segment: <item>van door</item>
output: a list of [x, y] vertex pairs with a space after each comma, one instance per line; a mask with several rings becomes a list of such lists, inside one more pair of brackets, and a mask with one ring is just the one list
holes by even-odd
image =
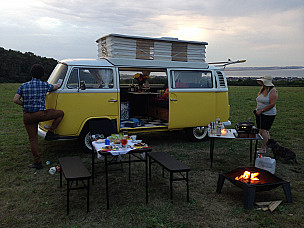
[[73, 67], [70, 71], [69, 77], [64, 89], [58, 94], [56, 110], [57, 109], [63, 110], [65, 114], [63, 119], [56, 132], [61, 135], [79, 135], [83, 125], [89, 118], [101, 118], [118, 119], [119, 111], [119, 101], [117, 81], [115, 77], [116, 73], [114, 68], [107, 68]]
[[215, 80], [212, 71], [204, 70], [191, 70], [181, 69], [179, 70], [171, 70], [169, 76], [169, 129], [175, 129], [192, 127], [203, 126], [207, 126], [211, 121], [215, 121], [215, 105], [216, 99], [214, 86]]

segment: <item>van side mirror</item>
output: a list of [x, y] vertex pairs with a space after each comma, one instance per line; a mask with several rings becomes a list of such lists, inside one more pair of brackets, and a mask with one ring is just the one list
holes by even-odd
[[86, 88], [86, 86], [85, 81], [80, 81], [80, 88], [81, 90], [85, 90]]

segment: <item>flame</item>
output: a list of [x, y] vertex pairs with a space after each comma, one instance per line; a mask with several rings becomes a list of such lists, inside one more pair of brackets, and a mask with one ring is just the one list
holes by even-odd
[[246, 171], [240, 176], [235, 177], [235, 180], [238, 180], [245, 183], [250, 183], [255, 184], [259, 182], [259, 178], [257, 177], [260, 173], [259, 172], [251, 173], [250, 171]]
[[227, 130], [225, 129], [221, 129], [221, 134], [222, 136], [226, 136], [227, 132]]

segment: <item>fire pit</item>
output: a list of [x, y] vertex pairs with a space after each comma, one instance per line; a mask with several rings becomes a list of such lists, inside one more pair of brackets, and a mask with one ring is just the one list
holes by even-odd
[[292, 203], [292, 197], [290, 187], [290, 183], [279, 178], [273, 174], [265, 170], [254, 167], [247, 167], [245, 168], [238, 168], [231, 171], [223, 174], [219, 174], [216, 193], [220, 193], [221, 192], [225, 179], [228, 179], [232, 183], [243, 190], [244, 208], [249, 209], [253, 209], [254, 199], [256, 191], [267, 191], [275, 188], [282, 185], [288, 203]]

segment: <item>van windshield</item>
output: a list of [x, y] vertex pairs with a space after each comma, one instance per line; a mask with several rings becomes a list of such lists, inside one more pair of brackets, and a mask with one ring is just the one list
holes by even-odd
[[47, 83], [54, 84], [58, 85], [58, 87], [61, 87], [63, 81], [67, 72], [68, 68], [69, 67], [65, 64], [59, 63], [55, 68], [50, 76]]

